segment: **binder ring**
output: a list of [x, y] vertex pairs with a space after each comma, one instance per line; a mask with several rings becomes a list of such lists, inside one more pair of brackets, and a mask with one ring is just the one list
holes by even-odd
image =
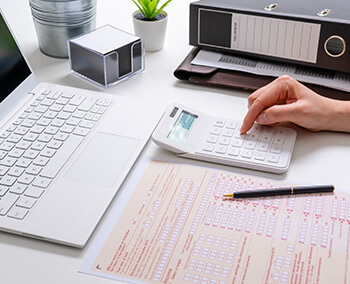
[[272, 3], [274, 4], [271, 4], [265, 7], [264, 9], [268, 11], [271, 11], [277, 8], [278, 6], [278, 4], [276, 3]]
[[325, 9], [317, 13], [317, 15], [323, 17], [328, 15], [331, 11], [330, 9]]
[[327, 54], [328, 55], [335, 58], [342, 56], [345, 52], [346, 48], [346, 44], [345, 40], [341, 37], [336, 35], [332, 35], [334, 36], [331, 36], [326, 40], [324, 45], [324, 49]]

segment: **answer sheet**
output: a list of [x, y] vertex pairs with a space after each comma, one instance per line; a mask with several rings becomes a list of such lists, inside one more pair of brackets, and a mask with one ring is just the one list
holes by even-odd
[[244, 283], [350, 283], [350, 195], [342, 192], [327, 194], [304, 195], [238, 200], [223, 200], [222, 194], [245, 190], [285, 186], [287, 183], [208, 168], [152, 160], [144, 166], [145, 170], [134, 191], [130, 193], [124, 209], [115, 215], [110, 214], [110, 219], [93, 246], [81, 269], [82, 272], [134, 283], [205, 283], [209, 284]]

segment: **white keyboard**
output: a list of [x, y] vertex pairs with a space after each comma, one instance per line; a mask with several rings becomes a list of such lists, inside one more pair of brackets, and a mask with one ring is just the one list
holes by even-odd
[[96, 125], [112, 103], [111, 101], [82, 95], [66, 93], [56, 90], [44, 90], [30, 106], [4, 130], [0, 134], [0, 218], [9, 217], [22, 220], [34, 206], [39, 199], [43, 195], [66, 162], [75, 150]]
[[226, 120], [219, 118], [213, 118], [206, 130], [195, 152], [198, 154], [208, 156], [213, 158], [215, 162], [227, 164], [235, 166], [246, 167], [254, 169], [279, 173], [283, 172], [288, 168], [296, 137], [295, 131], [288, 128], [277, 126], [263, 126], [255, 124], [251, 130], [245, 135], [240, 134], [241, 121], [233, 120]]

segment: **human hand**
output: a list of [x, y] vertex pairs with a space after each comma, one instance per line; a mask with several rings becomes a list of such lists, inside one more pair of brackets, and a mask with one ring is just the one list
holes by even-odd
[[[243, 121], [241, 129], [242, 134], [246, 133], [253, 125], [255, 121], [264, 125], [272, 125], [280, 122], [289, 121], [312, 131], [328, 130], [341, 131], [349, 131], [350, 120], [348, 120], [350, 115], [350, 110], [348, 102], [338, 101], [321, 96], [306, 87], [291, 77], [286, 75], [278, 78], [269, 84], [257, 90], [248, 97], [248, 111]], [[346, 115], [340, 116], [343, 105], [349, 107], [344, 111]]]

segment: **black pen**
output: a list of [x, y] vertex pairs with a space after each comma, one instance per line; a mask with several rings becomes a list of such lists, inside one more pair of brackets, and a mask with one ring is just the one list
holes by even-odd
[[333, 192], [335, 189], [334, 185], [314, 185], [310, 186], [305, 186], [287, 187], [267, 189], [254, 190], [244, 191], [240, 191], [233, 193], [228, 194], [224, 194], [223, 197], [230, 198], [247, 198], [258, 197], [273, 196], [286, 195], [303, 194], [318, 193], [329, 192]]

